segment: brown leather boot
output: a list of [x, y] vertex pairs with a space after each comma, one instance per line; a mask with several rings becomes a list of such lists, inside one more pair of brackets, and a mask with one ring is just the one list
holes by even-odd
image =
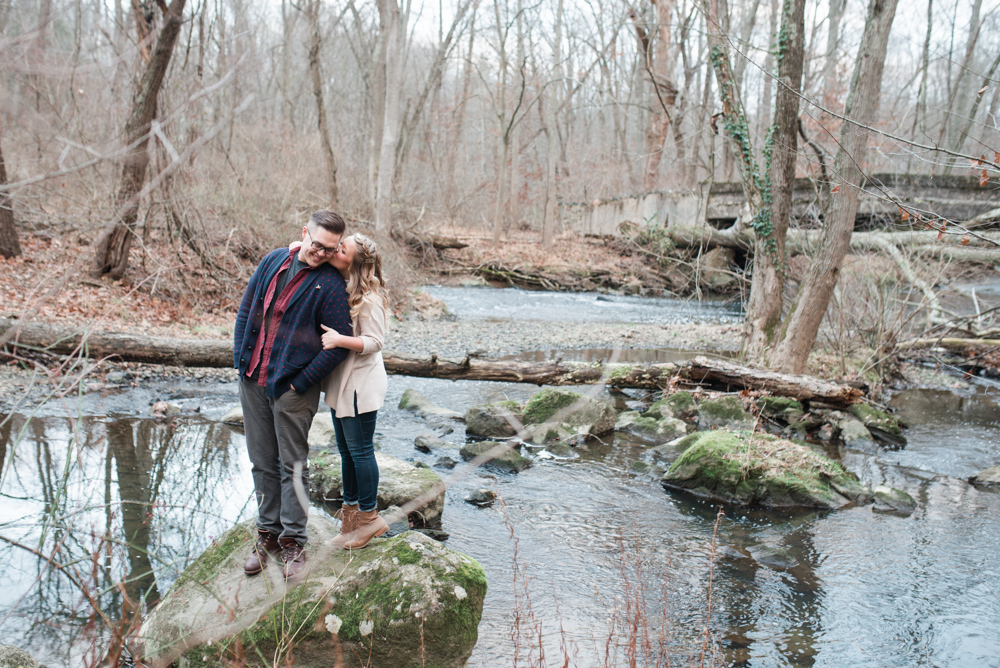
[[355, 505], [342, 505], [341, 509], [335, 513], [335, 518], [340, 519], [341, 523], [340, 533], [333, 540], [334, 546], [342, 546], [353, 537], [353, 534], [357, 527], [359, 507], [356, 503]]
[[258, 535], [257, 540], [244, 566], [244, 571], [247, 576], [252, 576], [260, 573], [266, 566], [271, 555], [276, 557], [281, 553], [281, 548], [278, 541], [278, 537], [269, 531], [258, 529]]
[[357, 521], [357, 527], [352, 538], [344, 544], [344, 549], [352, 550], [366, 547], [372, 538], [385, 534], [388, 530], [388, 525], [383, 518], [378, 515], [377, 508], [370, 511], [359, 511]]
[[306, 567], [306, 558], [304, 550], [304, 546], [300, 545], [295, 539], [289, 538], [282, 538], [280, 541], [282, 552], [282, 557], [284, 564], [283, 572], [285, 580], [293, 579], [302, 574]]

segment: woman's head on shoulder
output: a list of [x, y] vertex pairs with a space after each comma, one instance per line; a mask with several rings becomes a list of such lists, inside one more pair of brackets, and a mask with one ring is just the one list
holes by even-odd
[[382, 297], [383, 301], [388, 301], [382, 271], [382, 262], [378, 247], [374, 240], [362, 233], [354, 233], [344, 238], [330, 262], [347, 280], [347, 289], [353, 313], [358, 302], [370, 293], [374, 293]]

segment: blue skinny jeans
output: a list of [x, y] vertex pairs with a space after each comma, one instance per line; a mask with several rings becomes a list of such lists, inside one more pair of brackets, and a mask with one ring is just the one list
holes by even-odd
[[357, 402], [355, 396], [355, 416], [338, 418], [335, 411], [331, 408], [336, 438], [337, 446], [341, 456], [343, 485], [342, 495], [344, 505], [359, 504], [359, 510], [365, 512], [373, 510], [377, 507], [377, 493], [379, 478], [378, 466], [375, 459], [373, 439], [378, 411], [357, 414]]

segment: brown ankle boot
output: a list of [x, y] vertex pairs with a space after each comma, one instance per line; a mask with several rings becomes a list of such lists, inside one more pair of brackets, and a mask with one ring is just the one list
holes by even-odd
[[370, 511], [359, 511], [357, 519], [357, 526], [353, 537], [344, 544], [344, 549], [350, 550], [363, 548], [367, 546], [372, 538], [385, 534], [388, 530], [388, 525], [383, 518], [378, 515], [377, 508]]
[[341, 546], [353, 537], [353, 534], [357, 527], [359, 507], [356, 503], [355, 505], [344, 505], [335, 514], [335, 518], [340, 519], [341, 523], [340, 533], [334, 539], [334, 544]]
[[258, 535], [256, 543], [252, 549], [250, 554], [244, 565], [244, 571], [246, 575], [251, 576], [258, 574], [266, 567], [271, 555], [277, 557], [281, 551], [277, 536], [266, 530], [258, 530]]
[[298, 578], [306, 568], [306, 558], [304, 550], [304, 546], [299, 544], [295, 539], [289, 538], [282, 538], [280, 541], [282, 552], [282, 558], [284, 563], [283, 574], [286, 580]]

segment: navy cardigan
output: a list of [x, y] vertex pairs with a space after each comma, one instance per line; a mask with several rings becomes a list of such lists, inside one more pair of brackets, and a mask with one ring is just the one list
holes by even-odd
[[[352, 329], [345, 280], [331, 265], [325, 263], [315, 268], [302, 270], [308, 273], [298, 287], [281, 319], [268, 364], [266, 392], [269, 397], [278, 398], [293, 385], [302, 393], [320, 382], [348, 355], [348, 349], [323, 350], [321, 323], [343, 334], [352, 335]], [[265, 256], [252, 276], [242, 299], [234, 330], [234, 364], [242, 379], [246, 374], [258, 336], [263, 329], [264, 301], [268, 287], [281, 266], [293, 251], [282, 247]]]

